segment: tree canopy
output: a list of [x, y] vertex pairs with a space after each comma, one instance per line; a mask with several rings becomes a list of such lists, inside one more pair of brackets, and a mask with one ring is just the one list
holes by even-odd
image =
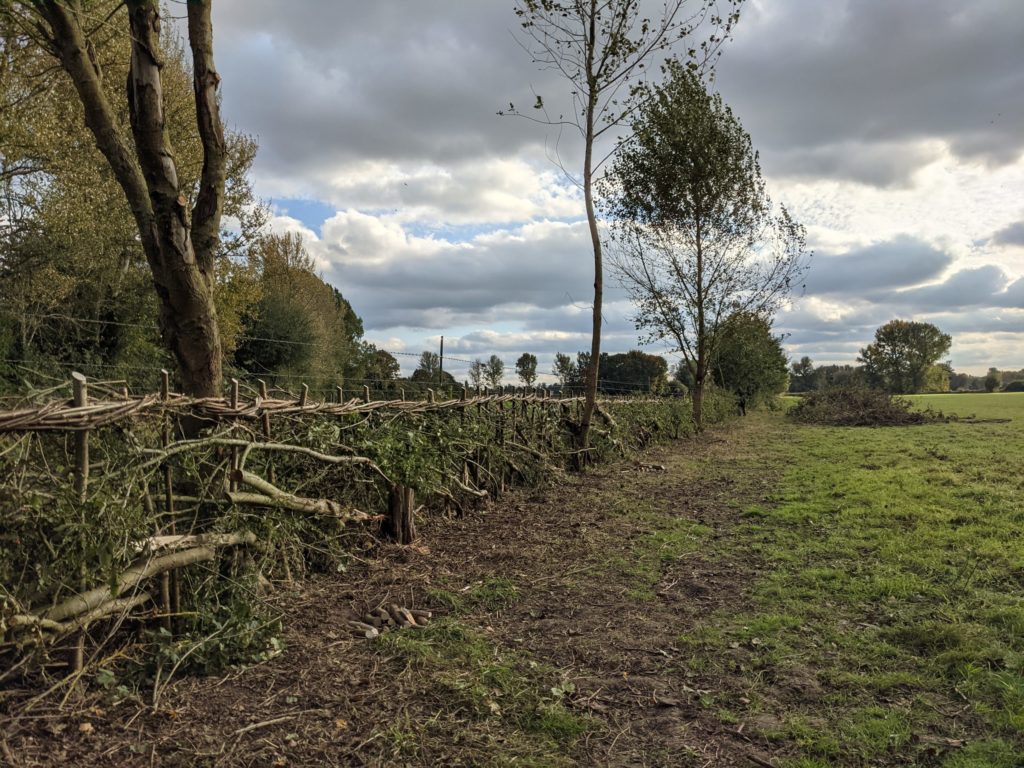
[[584, 146], [578, 183], [583, 193], [594, 267], [594, 293], [590, 357], [594, 364], [576, 370], [583, 372], [585, 401], [579, 433], [579, 443], [586, 448], [597, 393], [600, 363], [602, 311], [604, 288], [604, 255], [594, 196], [594, 182], [604, 162], [616, 152], [616, 142], [604, 158], [594, 152], [603, 136], [613, 140], [639, 104], [633, 84], [643, 76], [650, 61], [707, 23], [711, 30], [707, 38], [689, 49], [690, 64], [699, 70], [716, 58], [738, 17], [742, 0], [665, 0], [659, 12], [652, 14], [636, 0], [515, 0], [515, 11], [521, 23], [522, 44], [539, 66], [559, 72], [567, 79], [572, 98], [572, 111], [553, 117], [548, 113], [542, 95], [538, 95], [534, 107], [537, 117], [517, 110], [513, 104], [498, 113], [529, 117], [534, 122], [577, 130]]
[[533, 385], [537, 377], [537, 369], [538, 361], [536, 356], [530, 353], [523, 353], [517, 360], [515, 365], [517, 374], [521, 382], [528, 387]]
[[858, 360], [863, 363], [869, 384], [894, 393], [917, 393], [925, 390], [931, 368], [949, 351], [952, 341], [951, 335], [942, 333], [934, 324], [896, 319], [887, 323], [876, 330], [874, 342], [862, 349]]
[[609, 216], [613, 219], [614, 268], [637, 308], [636, 323], [649, 340], [669, 340], [683, 356], [692, 383], [694, 423], [701, 425], [703, 392], [727, 319], [738, 313], [769, 317], [790, 296], [807, 266], [804, 229], [782, 207], [776, 212], [768, 196], [751, 139], [721, 97], [708, 91], [698, 73], [676, 62], [667, 63], [664, 83], [644, 88], [646, 98], [633, 125], [633, 135], [621, 147], [603, 191]]
[[750, 313], [735, 313], [723, 324], [721, 337], [712, 368], [713, 378], [717, 386], [736, 395], [747, 406], [783, 393], [788, 385], [787, 359], [781, 343], [781, 338], [772, 333], [770, 322], [763, 317]]

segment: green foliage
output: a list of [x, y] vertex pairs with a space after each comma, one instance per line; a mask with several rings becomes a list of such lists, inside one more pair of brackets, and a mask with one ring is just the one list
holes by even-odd
[[516, 360], [516, 373], [522, 383], [528, 387], [532, 386], [537, 377], [537, 369], [538, 361], [536, 356], [530, 353], [524, 353]]
[[770, 317], [789, 295], [807, 267], [804, 229], [782, 208], [774, 212], [749, 135], [719, 95], [710, 93], [698, 73], [672, 60], [665, 65], [665, 79], [658, 85], [640, 87], [642, 106], [633, 125], [633, 135], [622, 144], [602, 191], [612, 226], [613, 266], [636, 308], [635, 323], [649, 341], [668, 341], [683, 355], [692, 383], [695, 423], [701, 425], [703, 390], [713, 371], [715, 358], [728, 319], [735, 314]]
[[712, 368], [713, 379], [718, 386], [734, 394], [746, 405], [752, 406], [759, 402], [772, 400], [786, 390], [788, 383], [786, 356], [779, 337], [772, 334], [770, 322], [757, 315], [746, 313], [736, 313], [724, 323]]
[[817, 372], [810, 357], [804, 355], [800, 360], [791, 364], [789, 377], [790, 383], [789, 391], [796, 393], [811, 391], [817, 387]]
[[483, 374], [487, 384], [491, 387], [497, 387], [501, 385], [504, 374], [504, 362], [496, 355], [492, 354], [484, 366]]
[[866, 376], [870, 384], [894, 393], [919, 393], [926, 390], [930, 371], [940, 358], [948, 352], [952, 339], [930, 323], [898, 320], [888, 322], [876, 330], [874, 342], [861, 350], [858, 360], [864, 364]]
[[343, 384], [350, 378], [362, 379], [371, 367], [381, 378], [395, 371], [377, 349], [361, 342], [363, 331], [362, 321], [339, 291], [325, 282], [316, 274], [314, 261], [307, 252], [299, 234], [268, 234], [258, 240], [251, 254], [251, 262], [257, 275], [259, 300], [249, 308], [244, 318], [244, 337], [235, 356], [236, 364], [245, 372], [256, 376], [300, 378], [310, 386], [321, 389]]
[[[82, 106], [71, 82], [40, 46], [14, 29], [5, 29], [0, 98], [0, 292], [0, 352], [17, 363], [0, 365], [0, 393], [20, 389], [23, 375], [65, 377], [69, 363], [104, 378], [126, 378], [142, 369], [172, 368], [157, 331], [157, 302], [135, 222], [123, 192], [85, 124]], [[253, 138], [229, 131], [225, 137], [228, 155], [224, 215], [237, 220], [237, 230], [224, 234], [219, 257], [216, 300], [225, 352], [231, 354], [241, 329], [240, 318], [256, 299], [250, 273], [245, 266], [245, 249], [267, 220], [267, 210], [254, 197], [247, 177], [257, 150]], [[190, 203], [195, 200], [202, 166], [202, 149], [197, 135], [191, 71], [185, 44], [172, 34], [161, 40], [162, 80], [169, 138], [175, 151], [181, 193]], [[104, 93], [121, 121], [117, 128], [130, 143], [126, 89], [129, 37], [120, 24], [102, 27], [113, 33], [94, 35], [89, 50], [103, 72]], [[98, 0], [89, 11], [107, 19], [119, 5], [112, 0]]]
[[633, 350], [629, 352], [610, 355], [602, 352], [599, 370], [599, 389], [612, 394], [622, 394], [634, 392], [661, 394], [667, 385], [668, 364], [661, 355], [648, 354], [638, 350]]

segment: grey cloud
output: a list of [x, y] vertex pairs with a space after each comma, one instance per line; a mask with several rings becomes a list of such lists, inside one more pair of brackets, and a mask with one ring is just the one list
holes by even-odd
[[540, 73], [510, 35], [517, 22], [510, 4], [445, 1], [429, 3], [306, 2], [282, 3], [277, 0], [248, 0], [244, 3], [218, 4], [215, 11], [218, 57], [224, 82], [224, 114], [229, 121], [261, 137], [260, 166], [277, 175], [321, 169], [356, 159], [378, 158], [440, 162], [496, 154], [513, 154], [527, 145], [543, 143], [545, 132], [521, 120], [497, 117], [495, 112], [509, 101], [532, 104], [531, 84], [549, 92], [567, 90], [551, 73]]
[[939, 313], [928, 316], [928, 321], [934, 323], [942, 330], [953, 335], [955, 343], [957, 334], [1024, 334], [1024, 311], [1006, 309], [1004, 310], [976, 310], [971, 312]]
[[1019, 278], [1015, 281], [1007, 286], [1006, 290], [995, 297], [995, 304], [1002, 307], [1024, 309], [1024, 278]]
[[1009, 245], [1024, 246], [1024, 221], [1020, 221], [1009, 225], [995, 233], [991, 239], [992, 243], [998, 245]]
[[954, 261], [952, 256], [918, 239], [906, 235], [839, 255], [818, 254], [813, 258], [806, 282], [808, 295], [833, 295], [862, 296], [867, 292], [911, 286], [937, 277]]
[[[340, 242], [324, 242], [331, 265], [326, 277], [339, 287], [360, 313], [368, 330], [397, 326], [439, 328], [470, 322], [491, 321], [516, 305], [548, 310], [587, 298], [593, 278], [587, 254], [588, 244], [585, 225], [559, 226], [537, 237], [484, 236], [462, 246], [444, 246], [429, 254], [415, 253], [416, 244], [386, 254], [386, 261], [355, 260]], [[364, 240], [359, 247], [372, 251], [375, 244]]]
[[916, 169], [937, 159], [941, 154], [937, 147], [906, 142], [885, 142], [848, 141], [808, 147], [796, 147], [773, 153], [766, 157], [764, 165], [767, 173], [812, 178], [840, 178], [880, 187], [906, 186]]
[[1007, 285], [1008, 279], [1002, 269], [993, 265], [986, 265], [978, 268], [961, 270], [954, 273], [941, 283], [914, 288], [890, 294], [888, 300], [892, 303], [911, 309], [919, 310], [952, 309], [980, 306], [992, 306], [998, 301], [997, 297]]
[[890, 171], [865, 173], [858, 156], [867, 151], [867, 166], [871, 166], [870, 145], [881, 143], [894, 147], [930, 139], [946, 140], [956, 155], [997, 165], [1015, 160], [1024, 150], [1024, 49], [1024, 16], [1015, 0], [900, 0], [842, 0], [826, 3], [815, 0], [746, 4], [734, 43], [728, 46], [718, 67], [717, 84], [744, 122], [774, 172], [808, 173], [818, 167], [823, 175], [888, 185], [929, 159], [927, 153], [893, 159]]

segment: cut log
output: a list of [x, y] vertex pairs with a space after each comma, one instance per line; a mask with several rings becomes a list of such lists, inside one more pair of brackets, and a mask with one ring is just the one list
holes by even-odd
[[349, 626], [370, 641], [379, 635], [379, 630], [375, 627], [359, 621], [352, 620], [348, 622]]
[[405, 609], [395, 604], [391, 604], [388, 608], [389, 612], [394, 618], [399, 627], [403, 628], [414, 625], [415, 622]]

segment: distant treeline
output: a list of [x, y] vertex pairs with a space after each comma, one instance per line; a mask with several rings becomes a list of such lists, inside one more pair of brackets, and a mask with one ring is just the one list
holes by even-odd
[[[1001, 371], [993, 367], [983, 376], [954, 371], [948, 363], [931, 365], [926, 373], [925, 386], [919, 391], [926, 393], [967, 391], [1024, 391], [1024, 369]], [[815, 366], [809, 357], [804, 357], [799, 362], [791, 363], [789, 393], [800, 393], [836, 387], [865, 387], [877, 385], [870, 377], [866, 366], [860, 365], [838, 364]]]

